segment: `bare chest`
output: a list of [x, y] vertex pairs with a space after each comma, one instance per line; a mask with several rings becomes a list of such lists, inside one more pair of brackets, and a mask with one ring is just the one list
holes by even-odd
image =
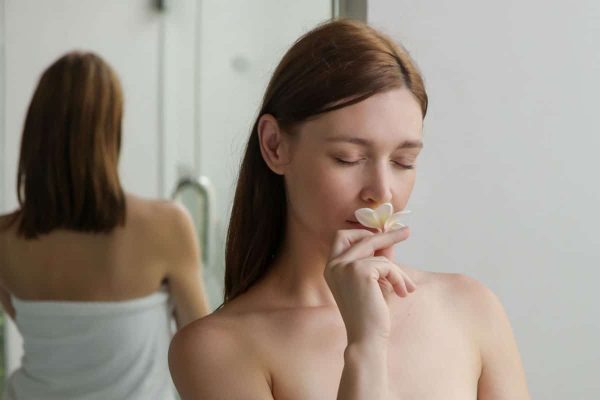
[[[397, 311], [392, 317], [392, 335], [389, 348], [389, 365], [390, 399], [418, 399], [439, 400], [458, 399], [463, 400], [476, 399], [477, 385], [480, 370], [478, 352], [469, 336], [455, 317], [435, 308], [417, 310], [413, 307]], [[272, 392], [276, 400], [325, 399], [335, 399], [344, 365], [344, 352], [346, 345], [345, 329], [341, 320], [330, 316], [323, 316], [320, 323], [295, 321], [291, 327], [280, 326], [279, 333], [271, 343], [276, 343], [268, 353], [268, 363], [272, 378]]]

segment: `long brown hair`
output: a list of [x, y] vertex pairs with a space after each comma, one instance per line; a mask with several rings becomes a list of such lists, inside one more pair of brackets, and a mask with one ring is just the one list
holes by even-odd
[[348, 20], [337, 20], [320, 25], [300, 38], [287, 52], [276, 69], [267, 88], [261, 107], [251, 133], [242, 162], [232, 209], [226, 246], [225, 303], [244, 292], [260, 279], [268, 269], [283, 240], [286, 217], [286, 197], [283, 177], [271, 171], [263, 159], [259, 148], [258, 125], [259, 118], [265, 114], [271, 114], [276, 118], [281, 128], [288, 133], [296, 125], [313, 116], [357, 103], [375, 94], [396, 88], [407, 87], [418, 101], [424, 119], [427, 109], [428, 100], [421, 75], [405, 49], [396, 45], [383, 34], [360, 22]]
[[20, 207], [16, 215], [18, 222], [18, 234], [26, 238], [34, 238], [58, 228], [87, 232], [108, 232], [125, 222], [125, 197], [118, 175], [118, 161], [121, 143], [121, 125], [123, 109], [122, 89], [116, 74], [110, 66], [94, 53], [70, 52], [57, 60], [43, 73], [34, 94], [27, 113], [22, 136], [17, 178], [17, 194]]

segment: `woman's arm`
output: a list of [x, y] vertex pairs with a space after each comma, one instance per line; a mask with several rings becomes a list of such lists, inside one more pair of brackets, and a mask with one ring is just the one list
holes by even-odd
[[169, 354], [169, 365], [172, 377], [178, 392], [182, 400], [273, 400], [268, 375], [249, 346], [243, 346], [236, 336], [235, 328], [220, 325], [214, 316], [209, 316], [186, 326], [176, 334], [171, 344]]
[[388, 372], [387, 363], [388, 345], [387, 341], [373, 341], [366, 343], [352, 343], [347, 346], [344, 353], [344, 367], [338, 391], [338, 400], [385, 399], [387, 395], [388, 381]]
[[175, 316], [178, 328], [182, 327], [191, 322], [208, 314], [209, 310], [204, 288], [202, 274], [202, 268], [195, 230], [192, 220], [186, 209], [175, 203], [171, 203], [169, 213], [169, 234], [166, 278], [175, 304]]
[[509, 320], [500, 301], [494, 293], [483, 285], [477, 282], [470, 283], [472, 293], [471, 297], [472, 306], [476, 311], [474, 324], [478, 337], [482, 367], [481, 374], [478, 385], [478, 400], [530, 400], [524, 370], [522, 366], [519, 353]]
[[389, 391], [387, 354], [391, 326], [387, 299], [391, 296], [405, 297], [415, 289], [415, 285], [401, 269], [390, 261], [393, 245], [408, 238], [408, 230], [376, 234], [363, 229], [339, 231], [333, 244], [330, 259], [325, 270], [325, 277], [337, 304], [345, 324], [348, 339], [344, 357], [344, 367], [338, 391], [338, 400], [380, 400], [387, 399]]

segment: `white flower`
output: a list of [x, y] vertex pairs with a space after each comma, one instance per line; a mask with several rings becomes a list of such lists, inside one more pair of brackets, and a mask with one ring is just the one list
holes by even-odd
[[387, 232], [387, 231], [399, 229], [406, 225], [400, 222], [401, 216], [410, 213], [409, 209], [393, 213], [393, 207], [391, 203], [383, 203], [375, 209], [367, 208], [362, 208], [355, 211], [355, 217], [359, 223], [366, 227], [376, 229], [380, 232]]

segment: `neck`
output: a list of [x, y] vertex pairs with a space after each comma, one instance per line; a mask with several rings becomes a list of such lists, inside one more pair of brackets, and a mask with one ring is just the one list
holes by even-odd
[[335, 304], [332, 294], [323, 276], [324, 271], [327, 261], [329, 249], [324, 243], [322, 238], [316, 237], [315, 233], [308, 230], [292, 217], [290, 217], [286, 226], [285, 239], [277, 257], [274, 261], [271, 271], [266, 279], [284, 302], [296, 307], [315, 307], [330, 306]]

